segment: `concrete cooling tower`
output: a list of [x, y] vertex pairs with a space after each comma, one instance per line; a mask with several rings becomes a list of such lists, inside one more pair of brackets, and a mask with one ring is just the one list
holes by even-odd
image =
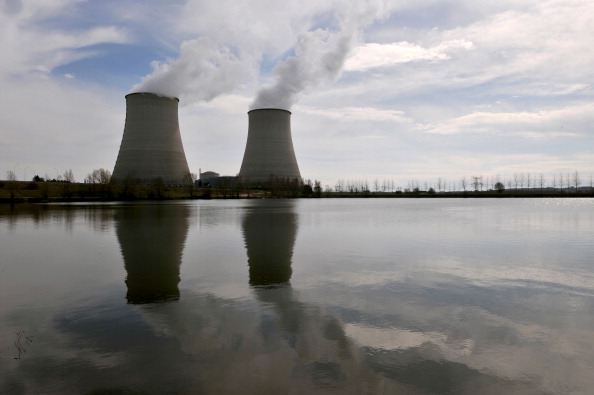
[[185, 184], [184, 179], [189, 173], [189, 169], [183, 147], [179, 128], [178, 115], [178, 99], [142, 92], [144, 93], [133, 93], [126, 95], [126, 118], [124, 132], [119, 152], [112, 176], [120, 183], [127, 179], [132, 178], [138, 180], [143, 184], [153, 184], [158, 177], [166, 184]]
[[248, 183], [263, 183], [275, 178], [301, 178], [292, 142], [290, 118], [291, 112], [279, 109], [257, 109], [248, 112], [249, 122], [247, 143], [239, 175], [242, 181]]

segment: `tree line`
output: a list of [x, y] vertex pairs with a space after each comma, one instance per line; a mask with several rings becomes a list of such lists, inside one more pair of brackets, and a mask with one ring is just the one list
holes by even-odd
[[19, 188], [31, 190], [39, 189], [41, 197], [45, 199], [58, 193], [62, 199], [70, 199], [74, 197], [108, 199], [160, 199], [186, 196], [192, 198], [286, 197], [290, 198], [347, 195], [387, 195], [398, 194], [413, 195], [464, 194], [471, 193], [519, 195], [549, 194], [594, 193], [593, 175], [583, 178], [577, 170], [552, 174], [520, 172], [507, 176], [494, 175], [488, 176], [479, 175], [463, 176], [452, 181], [440, 176], [435, 180], [426, 180], [420, 181], [412, 179], [400, 186], [392, 179], [339, 179], [334, 186], [327, 184], [322, 187], [322, 182], [317, 180], [276, 177], [271, 176], [265, 183], [250, 184], [238, 177], [219, 177], [215, 186], [210, 188], [196, 188], [196, 174], [192, 173], [185, 174], [183, 185], [176, 186], [168, 185], [158, 178], [149, 183], [141, 183], [139, 179], [129, 177], [116, 183], [110, 171], [104, 168], [94, 169], [86, 176], [81, 184], [77, 184], [71, 168], [55, 178], [34, 176], [29, 184], [19, 187], [13, 170], [7, 171], [7, 180], [1, 183], [0, 187], [9, 192], [10, 199], [14, 199], [15, 193]]
[[486, 192], [490, 191], [500, 193], [506, 192], [539, 193], [548, 191], [567, 192], [579, 192], [583, 190], [591, 192], [594, 190], [594, 182], [592, 174], [585, 180], [577, 170], [570, 172], [563, 172], [546, 175], [542, 173], [519, 172], [506, 177], [499, 175], [486, 176], [480, 175], [463, 176], [455, 180], [449, 180], [444, 177], [439, 177], [435, 180], [426, 180], [420, 181], [413, 179], [409, 180], [403, 185], [396, 184], [393, 179], [382, 179], [374, 178], [371, 182], [367, 179], [339, 179], [334, 186], [325, 185], [324, 192], [330, 193], [366, 194], [375, 193], [395, 194], [408, 193], [447, 193]]

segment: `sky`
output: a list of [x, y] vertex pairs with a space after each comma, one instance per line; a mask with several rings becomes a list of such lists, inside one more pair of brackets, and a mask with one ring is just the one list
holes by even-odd
[[298, 2], [175, 0], [166, 2], [155, 0], [0, 0], [0, 179], [12, 170], [20, 181], [37, 175], [54, 178], [71, 168], [77, 182], [96, 169], [114, 167], [124, 129], [126, 93], [144, 91], [179, 97], [180, 131], [191, 172], [215, 171], [225, 176], [239, 173], [247, 136], [249, 109], [273, 106], [290, 110], [293, 141], [302, 177], [332, 186], [339, 180], [390, 180], [403, 187], [412, 180], [432, 183], [439, 179], [453, 183], [474, 176], [510, 178], [517, 173], [544, 174], [546, 178], [578, 171], [584, 185], [589, 185], [594, 169], [594, 52], [591, 47], [594, 34], [594, 3], [588, 0], [502, 0], [489, 4], [468, 0], [302, 0]]

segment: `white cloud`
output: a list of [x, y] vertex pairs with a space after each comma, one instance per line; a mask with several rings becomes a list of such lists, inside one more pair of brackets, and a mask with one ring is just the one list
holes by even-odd
[[[106, 26], [94, 27], [82, 30], [74, 30], [34, 27], [43, 22], [45, 18], [56, 17], [63, 9], [55, 4], [51, 7], [43, 2], [33, 2], [23, 6], [22, 10], [15, 15], [0, 14], [0, 44], [3, 60], [0, 64], [0, 76], [13, 75], [23, 75], [33, 70], [48, 72], [58, 66], [96, 55], [95, 51], [85, 50], [83, 48], [102, 43], [128, 43], [130, 39], [124, 29], [113, 26]], [[68, 2], [56, 3], [64, 5]]]
[[572, 130], [572, 126], [576, 126], [576, 123], [589, 124], [594, 123], [594, 104], [585, 104], [558, 109], [554, 109], [531, 112], [524, 111], [518, 112], [487, 112], [481, 111], [468, 114], [431, 125], [427, 125], [420, 127], [428, 133], [449, 135], [454, 134], [479, 133], [494, 133], [523, 135], [525, 137], [537, 138], [554, 137], [571, 137], [579, 135], [583, 127]]
[[297, 111], [314, 115], [344, 122], [359, 121], [384, 122], [384, 121], [401, 122], [408, 122], [412, 120], [406, 117], [403, 111], [395, 110], [383, 110], [370, 107], [355, 107], [333, 108], [317, 109], [300, 106], [297, 107]]
[[368, 43], [358, 47], [347, 61], [345, 65], [345, 70], [350, 71], [362, 71], [371, 68], [389, 66], [398, 63], [404, 63], [423, 60], [445, 60], [451, 58], [449, 53], [457, 49], [471, 50], [473, 46], [472, 42], [461, 40], [451, 40], [443, 42], [436, 46], [429, 48], [425, 48], [419, 45], [411, 43], [405, 41], [388, 44]]

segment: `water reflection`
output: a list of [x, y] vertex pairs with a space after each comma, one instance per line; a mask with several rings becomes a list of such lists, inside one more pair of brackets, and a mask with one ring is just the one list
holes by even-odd
[[148, 205], [137, 204], [125, 207], [115, 214], [116, 232], [122, 254], [127, 275], [126, 279], [128, 303], [137, 304], [179, 299], [180, 293], [178, 286], [180, 279], [180, 268], [183, 250], [189, 227], [189, 208], [184, 205]]
[[[54, 206], [0, 216], [0, 224], [15, 223], [14, 231], [0, 225], [0, 351], [0, 389], [0, 393], [260, 393], [553, 394], [592, 392], [594, 300], [591, 267], [593, 211], [580, 211], [580, 227], [575, 227], [565, 211], [554, 213], [559, 219], [513, 202], [466, 201], [459, 206], [450, 201], [366, 201], [358, 213], [354, 201], [273, 201], [268, 200], [96, 206], [61, 208]], [[18, 331], [34, 336], [34, 341], [19, 360]], [[127, 272], [128, 305], [124, 300], [123, 265]], [[560, 224], [558, 230], [542, 229], [547, 221]], [[183, 252], [184, 256], [183, 284], [179, 278]], [[151, 303], [180, 298], [174, 303]], [[563, 261], [549, 251], [560, 251]]]
[[291, 264], [294, 246], [298, 229], [298, 217], [295, 211], [294, 203], [290, 202], [288, 206], [279, 208], [257, 201], [249, 208], [243, 218], [242, 227], [248, 258], [250, 286], [271, 286], [289, 283], [292, 273]]
[[362, 362], [360, 357], [347, 336], [341, 322], [316, 305], [301, 302], [290, 284], [293, 252], [298, 230], [298, 218], [294, 202], [274, 204], [267, 202], [255, 202], [246, 212], [242, 221], [242, 228], [248, 260], [249, 272], [249, 282], [257, 299], [264, 307], [259, 330], [259, 335], [263, 341], [275, 346], [275, 354], [281, 356], [280, 363], [285, 366], [284, 373], [286, 377], [277, 377], [271, 382], [284, 381], [292, 381], [307, 392], [314, 390], [328, 390], [343, 393], [357, 393], [377, 392], [379, 388], [389, 386], [381, 377], [373, 374]]

